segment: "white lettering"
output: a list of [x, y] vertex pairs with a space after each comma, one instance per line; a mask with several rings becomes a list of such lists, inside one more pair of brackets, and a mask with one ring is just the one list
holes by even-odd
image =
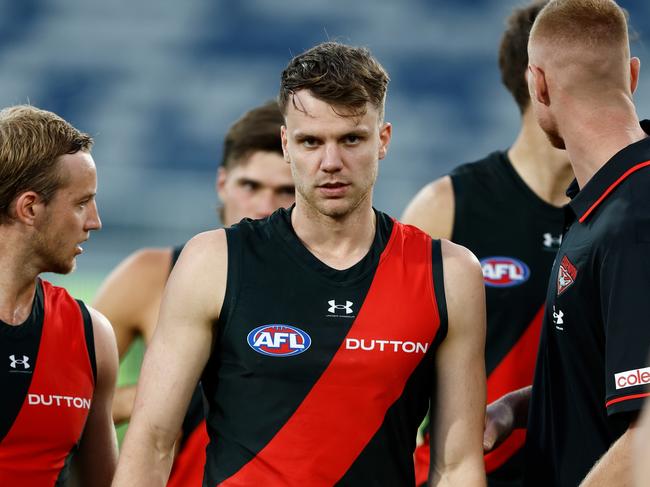
[[368, 346], [365, 342], [366, 341], [362, 339], [361, 342], [361, 348], [366, 351], [369, 351], [374, 349], [374, 340], [371, 340]]
[[411, 342], [406, 342], [402, 344], [402, 348], [404, 352], [408, 353], [412, 353], [415, 351], [416, 347], [415, 343]]
[[90, 409], [91, 405], [91, 400], [89, 399], [71, 396], [50, 395], [38, 394], [29, 394], [28, 395], [28, 405], [35, 405], [63, 407], [81, 409]]
[[261, 332], [258, 336], [254, 343], [254, 346], [257, 347], [265, 346], [270, 347], [274, 347], [274, 345], [273, 338], [269, 332]]
[[297, 342], [298, 335], [294, 333], [293, 333], [289, 335], [289, 345], [291, 349], [304, 349], [304, 345], [300, 343]]
[[366, 351], [371, 351], [377, 349], [381, 352], [400, 352], [409, 353], [426, 354], [429, 346], [429, 343], [394, 341], [396, 340], [370, 340], [350, 338], [346, 338], [345, 347], [348, 350], [356, 350], [360, 349]]
[[346, 338], [346, 349], [351, 350], [358, 349], [360, 345], [360, 343], [358, 339], [350, 338]]

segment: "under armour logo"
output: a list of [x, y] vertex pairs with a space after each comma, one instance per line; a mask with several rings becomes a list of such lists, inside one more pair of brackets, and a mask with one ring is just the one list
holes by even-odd
[[21, 359], [17, 359], [16, 360], [15, 355], [10, 355], [9, 358], [11, 362], [9, 366], [15, 369], [16, 367], [17, 369], [17, 365], [22, 365], [24, 369], [29, 369], [30, 367], [28, 360], [29, 362], [29, 357], [24, 355], [23, 356], [22, 361]]
[[543, 243], [544, 247], [549, 248], [559, 248], [562, 242], [562, 234], [557, 237], [553, 237], [551, 233], [544, 233], [543, 236]]
[[564, 314], [562, 310], [558, 310], [558, 312], [555, 311], [555, 306], [553, 306], [553, 314], [552, 312], [553, 318], [552, 322], [556, 325], [556, 329], [563, 330], [563, 327], [559, 326], [564, 324], [563, 318]]
[[328, 303], [330, 306], [328, 310], [331, 313], [336, 313], [338, 309], [339, 310], [345, 310], [346, 315], [347, 314], [352, 314], [353, 312], [352, 308], [353, 302], [347, 300], [345, 305], [341, 304], [336, 304], [336, 300], [329, 300]]

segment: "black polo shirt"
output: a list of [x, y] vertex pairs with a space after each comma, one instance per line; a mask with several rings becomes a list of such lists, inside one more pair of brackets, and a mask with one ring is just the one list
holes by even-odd
[[[596, 462], [625, 431], [648, 393], [644, 385], [650, 383], [650, 371], [647, 360], [650, 343], [650, 138], [646, 138], [623, 149], [605, 164], [579, 192], [575, 182], [567, 193], [573, 199], [566, 208], [566, 231], [552, 270], [547, 296], [544, 322], [537, 361], [529, 418], [526, 450], [527, 468], [525, 486], [577, 486]], [[650, 134], [650, 121], [643, 121], [642, 128]]]

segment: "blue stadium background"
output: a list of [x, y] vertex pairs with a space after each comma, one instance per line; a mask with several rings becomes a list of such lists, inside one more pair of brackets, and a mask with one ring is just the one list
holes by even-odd
[[[394, 125], [394, 139], [387, 159], [382, 162], [375, 201], [377, 207], [399, 217], [409, 199], [424, 184], [462, 162], [475, 159], [496, 148], [506, 148], [515, 137], [519, 121], [518, 109], [500, 84], [497, 66], [497, 47], [507, 14], [521, 1], [503, 0], [318, 0], [234, 1], [212, 0], [0, 0], [0, 102], [2, 106], [27, 102], [56, 112], [96, 138], [94, 153], [100, 180], [99, 205], [105, 229], [92, 237], [72, 282], [82, 279], [87, 293], [107, 271], [132, 250], [145, 245], [173, 245], [217, 224], [214, 173], [220, 156], [222, 136], [230, 123], [247, 109], [276, 95], [281, 71], [291, 56], [329, 38], [370, 47], [392, 75], [386, 116]], [[650, 1], [620, 1], [631, 13], [632, 25], [640, 37], [633, 45], [633, 53], [648, 60]], [[640, 116], [649, 115], [650, 79], [643, 65], [637, 100]]]

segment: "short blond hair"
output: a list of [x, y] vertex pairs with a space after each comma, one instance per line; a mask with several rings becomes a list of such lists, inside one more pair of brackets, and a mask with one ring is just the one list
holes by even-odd
[[539, 38], [552, 39], [554, 43], [561, 44], [579, 42], [588, 47], [622, 44], [629, 45], [627, 18], [625, 11], [612, 0], [551, 0], [541, 11], [537, 17], [531, 31], [530, 38], [535, 40]]
[[67, 154], [73, 154], [79, 151], [90, 151], [93, 141], [89, 135], [81, 132], [56, 114], [27, 105], [19, 105], [6, 108], [0, 111], [0, 223], [6, 222], [9, 217], [10, 206], [17, 196], [26, 191], [33, 191], [39, 194], [47, 204], [62, 182], [57, 167], [57, 162], [60, 156]]

